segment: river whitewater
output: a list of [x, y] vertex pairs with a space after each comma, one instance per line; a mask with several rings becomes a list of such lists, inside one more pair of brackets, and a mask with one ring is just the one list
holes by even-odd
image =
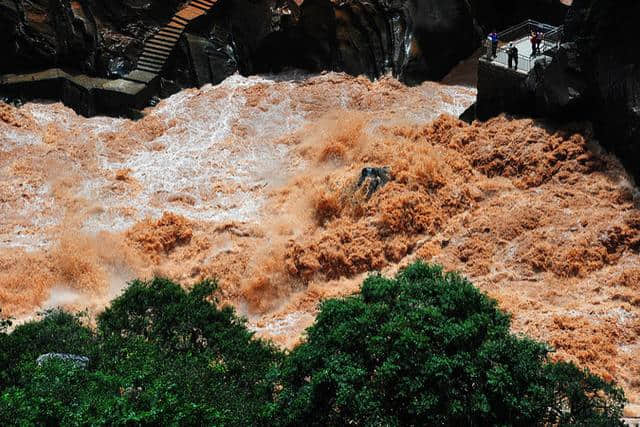
[[[460, 78], [408, 87], [389, 77], [375, 82], [332, 72], [320, 75], [293, 72], [274, 76], [230, 77], [220, 85], [182, 91], [148, 110], [140, 121], [104, 117], [84, 118], [58, 103], [29, 103], [19, 109], [0, 103], [0, 309], [19, 321], [31, 318], [40, 310], [56, 307], [97, 313], [133, 279], [164, 275], [188, 287], [208, 277], [219, 280], [218, 301], [233, 305], [258, 335], [290, 348], [301, 340], [322, 299], [353, 294], [368, 274], [378, 271], [389, 275], [418, 258], [462, 272], [513, 316], [513, 330], [549, 343], [556, 350], [554, 357], [575, 362], [623, 385], [631, 403], [640, 401], [640, 242], [640, 193], [617, 159], [602, 152], [585, 123], [556, 128], [549, 124], [501, 117], [469, 126], [455, 118], [475, 101], [476, 89]], [[392, 180], [367, 199], [367, 185], [356, 186], [363, 167], [390, 167]]]

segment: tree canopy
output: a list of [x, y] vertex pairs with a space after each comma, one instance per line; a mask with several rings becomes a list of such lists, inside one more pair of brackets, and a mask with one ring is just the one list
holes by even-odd
[[[8, 323], [0, 322], [0, 421], [1, 425], [62, 424], [67, 425], [106, 424], [305, 425], [519, 425], [546, 424], [619, 425], [625, 395], [616, 386], [570, 364], [551, 362], [547, 345], [510, 333], [510, 318], [459, 274], [444, 273], [440, 267], [416, 262], [391, 280], [375, 274], [365, 281], [359, 295], [324, 302], [303, 343], [287, 354], [254, 337], [230, 307], [219, 308], [212, 298], [216, 285], [208, 280], [187, 291], [169, 280], [134, 281], [98, 318], [95, 328], [86, 327], [86, 318], [57, 310], [46, 313], [40, 320], [21, 325], [7, 334]], [[49, 352], [79, 354], [90, 358], [87, 368], [54, 358], [38, 365], [35, 358]]]
[[[1, 342], [0, 354], [2, 387], [0, 391], [0, 424], [11, 425], [19, 420], [19, 424], [180, 424], [235, 425], [256, 422], [270, 391], [264, 384], [266, 371], [282, 356], [274, 347], [260, 340], [256, 340], [230, 308], [219, 309], [207, 300], [215, 288], [214, 282], [203, 282], [188, 292], [166, 279], [155, 279], [149, 282], [135, 281], [98, 317], [96, 331], [82, 325], [80, 317], [57, 311], [48, 312], [42, 320], [19, 326]], [[91, 362], [86, 370], [55, 360], [37, 366], [36, 357], [46, 352], [72, 353], [88, 356]]]
[[272, 407], [274, 419], [287, 425], [334, 425], [353, 424], [376, 425], [508, 425], [555, 424], [618, 425], [624, 399], [622, 392], [614, 386], [570, 364], [549, 362], [549, 350], [545, 345], [510, 333], [510, 318], [496, 307], [496, 302], [481, 293], [467, 280], [455, 273], [444, 274], [440, 267], [417, 263], [402, 271], [394, 281], [378, 275], [369, 277], [364, 283], [360, 294], [343, 300], [331, 300], [323, 303], [315, 323], [308, 331], [308, 341], [295, 349], [278, 368], [274, 378], [280, 390]]

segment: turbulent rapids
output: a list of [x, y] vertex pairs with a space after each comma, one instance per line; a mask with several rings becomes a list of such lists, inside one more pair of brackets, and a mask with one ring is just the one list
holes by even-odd
[[[30, 103], [19, 109], [2, 104], [0, 110], [0, 305], [4, 313], [23, 320], [48, 307], [99, 310], [134, 278], [165, 275], [187, 286], [205, 278], [219, 279], [218, 299], [236, 307], [258, 334], [290, 348], [312, 321], [320, 299], [353, 293], [366, 275], [375, 270], [390, 274], [419, 257], [463, 272], [514, 316], [514, 329], [551, 344], [557, 358], [571, 360], [623, 385], [631, 402], [640, 399], [640, 363], [637, 358], [640, 329], [640, 212], [637, 208], [640, 195], [616, 159], [602, 153], [585, 125], [556, 129], [547, 124], [502, 117], [470, 126], [455, 118], [475, 101], [475, 89], [463, 85], [431, 83], [409, 88], [388, 77], [375, 82], [334, 73], [316, 75], [294, 74], [245, 78], [233, 75], [220, 85], [187, 90], [161, 102], [137, 122], [110, 118], [82, 118], [60, 104]], [[369, 197], [366, 186], [357, 186], [363, 167], [389, 167], [392, 179]]]

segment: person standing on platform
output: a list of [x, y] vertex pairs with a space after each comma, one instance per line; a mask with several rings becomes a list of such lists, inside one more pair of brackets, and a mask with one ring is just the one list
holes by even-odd
[[539, 55], [541, 54], [541, 45], [543, 41], [544, 37], [544, 36], [543, 32], [539, 31], [537, 34], [536, 41], [536, 54]]
[[497, 51], [499, 39], [497, 32], [494, 30], [489, 34], [488, 39], [491, 45], [491, 57], [496, 59], [497, 55]]
[[537, 37], [537, 33], [536, 32], [532, 30], [529, 38], [531, 45], [531, 55], [529, 56], [533, 57], [536, 56]]
[[510, 69], [513, 67], [516, 71], [518, 68], [518, 55], [519, 55], [517, 47], [512, 43], [510, 43], [507, 51], [508, 57], [508, 68]]

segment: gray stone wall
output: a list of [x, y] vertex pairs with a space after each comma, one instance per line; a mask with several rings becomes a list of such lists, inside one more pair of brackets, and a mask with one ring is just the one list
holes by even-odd
[[481, 120], [486, 120], [503, 112], [510, 112], [514, 113], [527, 110], [527, 106], [521, 104], [527, 101], [521, 97], [513, 95], [523, 92], [523, 86], [527, 76], [526, 75], [491, 63], [491, 62], [481, 59], [478, 65], [478, 90], [476, 108], [476, 117]]

